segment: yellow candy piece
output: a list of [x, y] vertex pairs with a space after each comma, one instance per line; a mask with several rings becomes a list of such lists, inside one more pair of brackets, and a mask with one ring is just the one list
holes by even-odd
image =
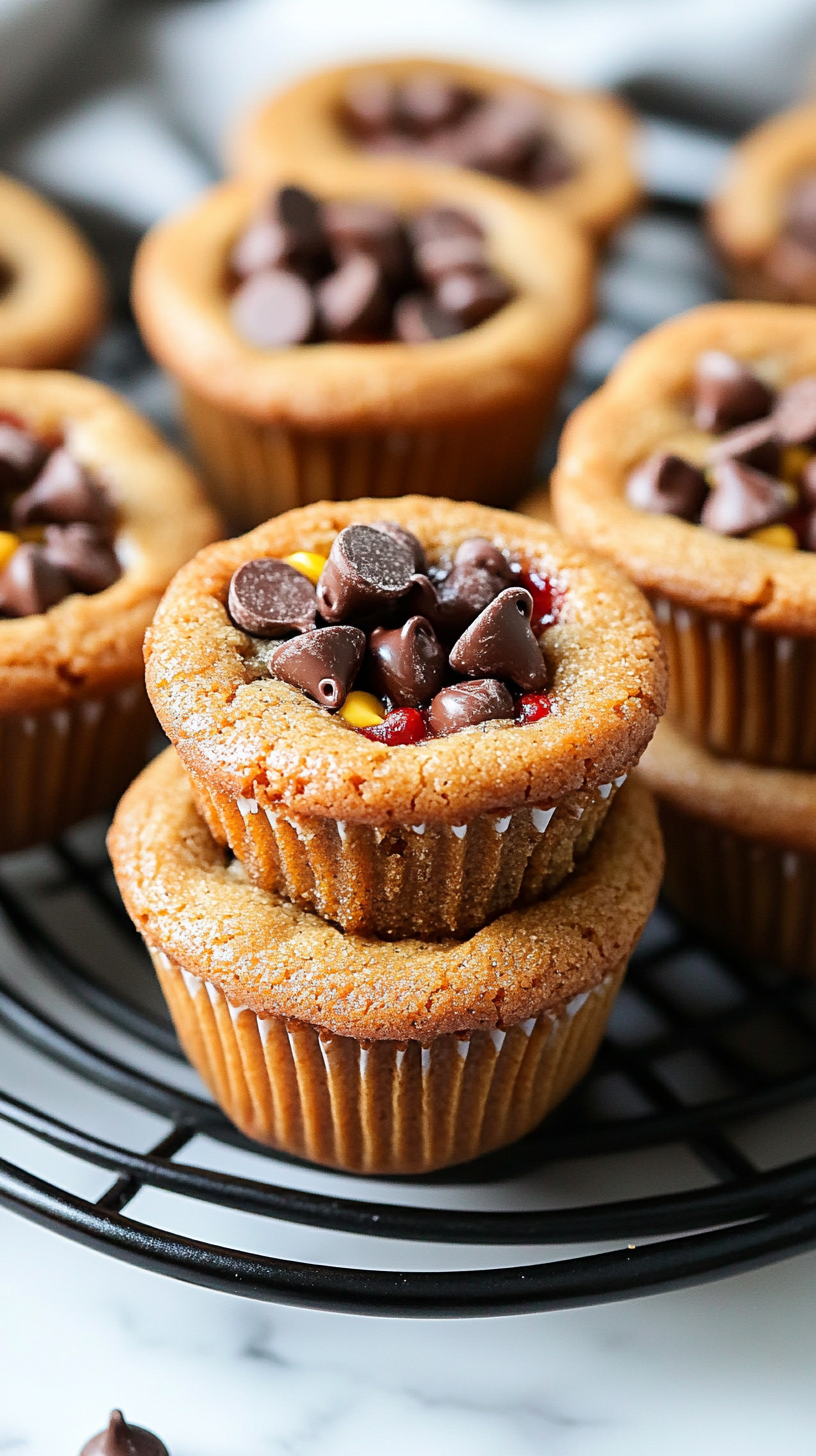
[[326, 558], [318, 553], [308, 552], [303, 551], [294, 553], [284, 558], [284, 562], [305, 576], [312, 584], [316, 585], [326, 563]]
[[0, 571], [6, 566], [20, 543], [18, 537], [13, 533], [4, 531], [0, 531]]
[[783, 449], [781, 456], [780, 476], [786, 481], [794, 484], [798, 483], [805, 467], [811, 458], [812, 452], [800, 446], [788, 446]]
[[785, 550], [798, 550], [798, 540], [796, 534], [790, 526], [780, 523], [763, 528], [751, 533], [749, 539], [759, 544]]
[[343, 706], [339, 711], [339, 716], [354, 727], [373, 727], [383, 722], [385, 717], [385, 711], [380, 701], [372, 694], [357, 690], [349, 693]]

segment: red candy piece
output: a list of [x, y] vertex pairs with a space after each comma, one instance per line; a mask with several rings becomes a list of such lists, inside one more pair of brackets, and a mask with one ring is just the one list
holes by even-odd
[[371, 741], [383, 743], [389, 746], [403, 746], [423, 742], [430, 736], [422, 713], [417, 708], [399, 708], [389, 713], [381, 724], [356, 730]]
[[557, 622], [561, 603], [561, 591], [549, 577], [544, 576], [534, 569], [520, 572], [518, 581], [533, 597], [533, 609], [530, 626], [536, 636], [545, 628]]
[[523, 695], [517, 700], [515, 717], [518, 724], [524, 724], [537, 721], [549, 715], [551, 711], [552, 703], [550, 696], [546, 693], [531, 693]]

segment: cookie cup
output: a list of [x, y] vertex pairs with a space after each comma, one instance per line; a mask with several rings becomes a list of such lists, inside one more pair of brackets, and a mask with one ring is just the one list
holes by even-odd
[[631, 507], [624, 497], [626, 480], [633, 467], [656, 450], [670, 449], [700, 464], [712, 439], [693, 428], [690, 391], [696, 359], [706, 349], [723, 350], [755, 366], [776, 386], [816, 372], [816, 310], [750, 303], [706, 305], [657, 328], [630, 349], [604, 386], [574, 413], [564, 432], [551, 490], [557, 523], [566, 533], [616, 561], [650, 597], [664, 637], [670, 665], [669, 714], [691, 738], [726, 756], [764, 764], [809, 769], [816, 767], [816, 554], [776, 549], [750, 541], [724, 537], [674, 517], [653, 515]]
[[95, 595], [74, 594], [44, 613], [16, 619], [0, 619], [0, 853], [53, 837], [72, 823], [113, 804], [145, 760], [148, 737], [156, 725], [144, 688], [142, 651], [144, 634], [165, 586], [183, 561], [218, 534], [218, 522], [191, 472], [142, 419], [109, 390], [87, 379], [54, 372], [0, 370], [0, 411], [18, 418], [42, 439], [62, 438], [77, 460], [105, 486], [119, 514], [116, 548], [123, 570], [116, 584]]
[[107, 308], [106, 289], [101, 269], [78, 231], [64, 216], [27, 188], [5, 176], [0, 176], [0, 367], [53, 368], [73, 366], [101, 332]]
[[587, 849], [624, 778], [636, 763], [664, 707], [666, 684], [665, 663], [653, 617], [641, 595], [613, 568], [571, 546], [552, 529], [514, 514], [454, 502], [410, 497], [388, 503], [387, 516], [416, 532], [431, 563], [449, 561], [462, 541], [481, 534], [552, 575], [565, 595], [561, 621], [541, 637], [550, 672], [552, 713], [536, 723], [491, 722], [417, 745], [392, 747], [370, 741], [294, 688], [253, 670], [250, 639], [231, 624], [225, 605], [230, 579], [241, 563], [259, 556], [283, 557], [301, 549], [327, 555], [336, 534], [349, 523], [382, 520], [383, 503], [375, 500], [316, 505], [286, 514], [245, 536], [208, 549], [178, 575], [162, 602], [146, 643], [148, 690], [160, 721], [190, 774], [212, 834], [234, 850], [254, 884], [283, 894], [352, 932], [389, 936], [465, 935], [517, 902], [528, 902], [555, 888]]
[[804, 174], [816, 172], [816, 102], [809, 102], [774, 117], [752, 131], [734, 148], [726, 174], [709, 208], [709, 228], [728, 270], [734, 293], [743, 298], [816, 304], [816, 268], [811, 254], [783, 235], [786, 201], [791, 186]]
[[251, 885], [213, 840], [197, 810], [188, 779], [171, 749], [147, 768], [120, 803], [108, 842], [127, 909], [148, 946], [185, 1052], [228, 1117], [251, 1138], [319, 1163], [359, 1173], [417, 1173], [460, 1162], [511, 1142], [530, 1130], [579, 1081], [595, 1054], [625, 967], [657, 895], [663, 856], [654, 808], [644, 789], [628, 785], [582, 868], [551, 900], [502, 917], [464, 942], [427, 943], [416, 939], [393, 945], [349, 935]]
[[374, 175], [389, 175], [431, 165], [447, 176], [451, 169], [447, 164], [363, 151], [342, 122], [342, 100], [350, 84], [375, 75], [399, 84], [421, 73], [453, 82], [488, 98], [509, 91], [534, 99], [576, 166], [572, 177], [532, 195], [551, 203], [596, 240], [601, 241], [638, 205], [642, 190], [635, 163], [637, 125], [634, 115], [619, 101], [605, 94], [562, 90], [514, 74], [461, 62], [423, 58], [403, 58], [372, 61], [328, 69], [307, 77], [255, 107], [236, 127], [228, 146], [228, 161], [236, 173], [261, 182], [299, 167], [304, 156], [322, 158], [342, 167], [363, 157]]
[[[505, 504], [530, 480], [541, 439], [566, 374], [573, 343], [588, 321], [592, 310], [591, 259], [583, 234], [557, 211], [488, 179], [462, 172], [383, 170], [355, 164], [342, 168], [303, 160], [267, 178], [267, 186], [237, 181], [214, 188], [193, 208], [149, 233], [136, 259], [133, 304], [148, 349], [179, 383], [187, 426], [219, 507], [235, 529], [246, 529], [281, 511], [319, 500], [398, 495], [411, 491]], [[387, 202], [408, 215], [439, 201], [462, 207], [478, 218], [486, 231], [491, 262], [516, 290], [513, 300], [485, 322], [457, 336], [425, 344], [332, 342], [266, 350], [244, 342], [232, 325], [230, 310], [228, 256], [271, 184], [292, 182], [308, 187], [322, 198], [371, 198]]]
[[767, 961], [794, 976], [816, 979], [816, 776], [719, 759], [684, 738], [671, 723], [662, 723], [637, 772], [657, 796], [666, 849], [665, 893], [684, 916], [714, 943], [755, 960]]

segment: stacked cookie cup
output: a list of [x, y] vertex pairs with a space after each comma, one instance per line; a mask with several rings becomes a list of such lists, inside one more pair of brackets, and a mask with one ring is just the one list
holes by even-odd
[[147, 643], [147, 689], [173, 747], [127, 792], [111, 830], [110, 849], [124, 899], [150, 950], [184, 1048], [226, 1112], [248, 1136], [325, 1164], [370, 1173], [415, 1173], [473, 1157], [524, 1135], [575, 1085], [594, 1055], [628, 959], [656, 897], [663, 859], [654, 809], [643, 787], [623, 783], [655, 729], [665, 695], [665, 664], [655, 624], [643, 599], [615, 570], [523, 518], [470, 505], [408, 498], [388, 502], [326, 503], [291, 512], [242, 537], [206, 550], [178, 574], [159, 609]]
[[759, 304], [712, 304], [662, 326], [632, 348], [602, 389], [576, 413], [565, 432], [553, 484], [554, 511], [563, 530], [615, 560], [651, 597], [671, 664], [669, 714], [643, 761], [642, 772], [659, 794], [667, 842], [667, 891], [684, 912], [718, 942], [805, 976], [816, 973], [816, 918], [812, 890], [816, 866], [812, 811], [816, 746], [816, 504], [810, 471], [816, 444], [816, 315], [811, 309]]

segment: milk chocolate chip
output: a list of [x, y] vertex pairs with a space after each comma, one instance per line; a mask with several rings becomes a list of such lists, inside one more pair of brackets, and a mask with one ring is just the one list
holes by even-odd
[[44, 553], [49, 562], [66, 573], [72, 589], [87, 593], [95, 593], [106, 589], [120, 578], [121, 568], [108, 534], [91, 525], [83, 523], [75, 523], [64, 526], [48, 525], [44, 534]]
[[701, 471], [678, 456], [659, 451], [633, 471], [628, 478], [625, 492], [627, 501], [636, 508], [658, 514], [671, 514], [690, 521], [698, 519], [707, 491], [706, 479]]
[[484, 679], [443, 688], [433, 699], [428, 714], [429, 727], [436, 736], [445, 736], [486, 721], [512, 718], [514, 710], [512, 697], [504, 685], [494, 679]]
[[708, 451], [708, 460], [714, 465], [725, 459], [733, 459], [772, 475], [779, 469], [781, 454], [781, 445], [774, 414], [740, 427], [725, 434]]
[[50, 561], [42, 547], [31, 543], [24, 543], [17, 548], [0, 577], [0, 616], [21, 617], [43, 613], [70, 594], [71, 586], [68, 576], [61, 568]]
[[316, 278], [328, 263], [328, 253], [320, 203], [310, 193], [296, 186], [283, 186], [270, 198], [267, 210], [253, 222], [235, 246], [230, 261], [238, 275], [247, 276], [257, 271], [282, 268], [301, 273], [308, 279]]
[[324, 209], [325, 225], [336, 261], [341, 262], [354, 253], [361, 252], [370, 256], [379, 266], [388, 280], [393, 283], [400, 283], [408, 271], [410, 264], [407, 240], [399, 214], [392, 208], [366, 201], [338, 200], [326, 203]]
[[261, 348], [281, 348], [306, 343], [314, 332], [316, 313], [312, 291], [304, 280], [293, 272], [280, 269], [270, 269], [250, 275], [234, 293], [230, 306], [232, 321], [238, 333], [249, 343]]
[[511, 582], [513, 574], [507, 560], [501, 550], [485, 537], [473, 537], [465, 540], [457, 549], [454, 559], [454, 567], [474, 567], [491, 573], [500, 580], [508, 584]]
[[357, 675], [365, 652], [366, 640], [363, 631], [351, 626], [334, 626], [318, 630], [281, 645], [269, 657], [269, 668], [273, 676], [305, 692], [326, 709], [335, 710], [342, 707]]
[[415, 293], [404, 295], [398, 302], [394, 311], [394, 331], [397, 338], [404, 343], [419, 344], [454, 336], [463, 332], [463, 325], [458, 319], [440, 309], [430, 295]]
[[714, 467], [712, 474], [713, 488], [703, 508], [701, 519], [703, 525], [720, 534], [738, 536], [782, 520], [794, 508], [796, 492], [789, 486], [753, 468], [734, 461], [726, 461]]
[[773, 415], [776, 431], [784, 445], [813, 445], [816, 441], [816, 376], [807, 376], [790, 385], [781, 393]]
[[79, 1456], [169, 1456], [167, 1448], [153, 1433], [143, 1428], [127, 1424], [120, 1410], [114, 1410], [111, 1415], [108, 1427], [90, 1440], [83, 1448]]
[[389, 301], [383, 270], [372, 256], [359, 252], [349, 256], [337, 270], [321, 281], [316, 290], [316, 297], [319, 319], [323, 330], [330, 339], [349, 342], [360, 342], [380, 338], [389, 332]]
[[694, 389], [694, 420], [699, 429], [717, 433], [750, 422], [769, 413], [774, 403], [774, 392], [739, 360], [722, 351], [710, 350], [700, 355], [695, 372]]
[[67, 449], [61, 448], [52, 453], [34, 484], [13, 503], [12, 518], [15, 528], [35, 523], [66, 523], [83, 522], [100, 526], [110, 525], [114, 512], [110, 501], [105, 491], [91, 480], [83, 468]]
[[383, 531], [393, 539], [404, 546], [412, 553], [415, 572], [420, 573], [425, 573], [427, 566], [424, 548], [416, 536], [410, 531], [395, 522], [385, 520], [372, 523], [373, 528]]
[[490, 317], [508, 302], [512, 292], [505, 280], [494, 272], [486, 268], [470, 268], [448, 272], [438, 281], [434, 295], [434, 300], [441, 311], [453, 316], [466, 328], [471, 328]]
[[258, 558], [245, 563], [234, 573], [230, 583], [228, 598], [228, 611], [234, 623], [248, 633], [267, 638], [278, 637], [292, 632], [307, 633], [315, 627], [317, 600], [315, 589], [305, 576], [283, 561], [272, 558]]
[[408, 592], [414, 575], [413, 551], [385, 531], [363, 524], [345, 527], [335, 539], [317, 586], [319, 610], [326, 621], [331, 622], [370, 618], [373, 613], [384, 611]]
[[43, 463], [44, 452], [40, 444], [25, 428], [10, 421], [0, 419], [0, 493], [23, 490], [31, 483]]
[[377, 628], [370, 634], [369, 645], [371, 677], [375, 692], [381, 696], [386, 696], [398, 706], [417, 707], [436, 694], [444, 682], [446, 663], [446, 656], [430, 622], [421, 616], [412, 616], [402, 627], [392, 630]]
[[450, 654], [450, 666], [468, 677], [499, 677], [511, 680], [526, 692], [540, 691], [547, 683], [547, 670], [540, 648], [530, 627], [533, 605], [532, 595], [522, 587], [510, 587], [500, 593], [484, 610], [457, 641]]

